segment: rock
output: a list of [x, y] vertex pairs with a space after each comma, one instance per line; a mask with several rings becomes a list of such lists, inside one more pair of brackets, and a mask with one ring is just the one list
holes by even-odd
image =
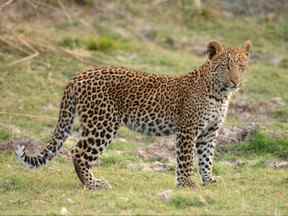
[[284, 57], [278, 56], [273, 56], [271, 57], [269, 63], [270, 61], [270, 64], [277, 66], [278, 65], [282, 62], [283, 58]]
[[52, 103], [48, 103], [48, 104], [42, 107], [42, 111], [46, 113], [47, 112], [52, 111], [56, 108]]
[[175, 48], [176, 44], [175, 40], [171, 37], [169, 36], [165, 38], [164, 43], [170, 48]]
[[274, 169], [288, 169], [288, 161], [271, 160], [270, 160], [269, 160], [264, 163], [266, 167]]
[[119, 140], [117, 141], [121, 142], [125, 142], [126, 144], [127, 140], [127, 139], [121, 137], [117, 139]]
[[140, 171], [157, 172], [165, 172], [171, 170], [173, 170], [175, 166], [173, 163], [162, 163], [157, 161], [153, 163], [131, 163], [127, 165], [127, 169], [130, 171]]
[[152, 41], [155, 40], [156, 36], [157, 38], [157, 32], [153, 27], [149, 25], [145, 25], [140, 31], [141, 34], [143, 38], [144, 39], [148, 41]]
[[165, 191], [164, 191], [160, 193], [159, 194], [160, 199], [164, 202], [167, 203], [169, 203], [172, 199], [172, 195], [173, 191], [170, 189]]
[[270, 104], [273, 104], [274, 105], [274, 109], [280, 108], [285, 106], [286, 105], [284, 100], [282, 99], [284, 98], [279, 97], [275, 97], [270, 100]]
[[223, 14], [223, 17], [227, 19], [231, 19], [234, 18], [234, 14], [230, 12], [227, 11], [223, 11], [222, 16]]
[[67, 202], [71, 204], [75, 203], [74, 202], [71, 198], [67, 198]]
[[150, 166], [152, 170], [152, 171], [159, 172], [165, 172], [171, 169], [170, 168], [168, 165], [157, 161], [158, 162], [155, 162]]
[[288, 161], [283, 161], [279, 162], [276, 166], [277, 169], [288, 169]]
[[246, 161], [238, 160], [232, 160], [230, 161], [224, 161], [224, 165], [225, 164], [234, 168], [237, 168], [242, 167], [248, 164], [247, 163]]
[[60, 211], [60, 215], [68, 215], [69, 213], [70, 212], [66, 209], [68, 208], [62, 207]]

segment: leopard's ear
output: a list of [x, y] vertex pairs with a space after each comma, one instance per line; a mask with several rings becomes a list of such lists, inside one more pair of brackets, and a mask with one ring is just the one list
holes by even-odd
[[217, 41], [210, 41], [208, 44], [207, 48], [208, 58], [211, 59], [216, 55], [217, 55], [222, 52], [224, 48], [223, 48], [222, 44]]
[[252, 42], [249, 40], [248, 40], [244, 42], [244, 48], [248, 57], [248, 54], [249, 56], [250, 50], [252, 47]]

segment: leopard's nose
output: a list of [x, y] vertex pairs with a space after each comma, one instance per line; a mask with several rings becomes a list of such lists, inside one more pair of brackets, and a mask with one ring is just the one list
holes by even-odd
[[240, 87], [240, 83], [237, 83], [231, 80], [232, 86], [232, 88], [239, 88]]

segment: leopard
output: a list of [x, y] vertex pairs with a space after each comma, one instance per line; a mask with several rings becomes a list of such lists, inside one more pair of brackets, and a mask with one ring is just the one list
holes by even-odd
[[111, 142], [120, 127], [125, 126], [134, 131], [153, 136], [165, 136], [174, 135], [176, 143], [176, 187], [181, 187], [195, 188], [196, 184], [192, 176], [194, 168], [193, 161], [198, 161], [198, 170], [204, 186], [216, 182], [216, 178], [213, 174], [214, 160], [217, 134], [225, 119], [231, 97], [240, 87], [243, 75], [247, 71], [252, 44], [250, 40], [245, 41], [243, 47], [226, 47], [220, 42], [215, 40], [209, 42], [206, 50], [207, 60], [199, 67], [188, 73], [177, 75], [162, 75], [134, 70], [120, 66], [94, 66], [81, 72], [69, 81], [65, 88], [63, 97], [61, 101], [58, 121], [50, 139], [38, 154], [27, 154], [24, 146], [17, 146], [16, 152], [17, 158], [30, 168], [40, 168], [55, 157], [63, 147], [64, 142], [70, 135], [75, 116], [80, 119], [80, 136], [76, 144], [71, 151], [72, 159], [75, 171], [84, 188], [91, 190], [111, 189], [111, 185], [104, 179], [94, 177], [92, 171], [101, 155]]

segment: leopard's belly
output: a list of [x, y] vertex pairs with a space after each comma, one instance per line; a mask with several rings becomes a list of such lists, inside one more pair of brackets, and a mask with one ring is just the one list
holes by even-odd
[[174, 134], [176, 131], [176, 124], [173, 120], [166, 117], [160, 117], [154, 114], [149, 114], [151, 115], [139, 116], [126, 116], [122, 119], [122, 123], [128, 127], [130, 129], [137, 132], [142, 133], [146, 135], [157, 136], [168, 136]]

